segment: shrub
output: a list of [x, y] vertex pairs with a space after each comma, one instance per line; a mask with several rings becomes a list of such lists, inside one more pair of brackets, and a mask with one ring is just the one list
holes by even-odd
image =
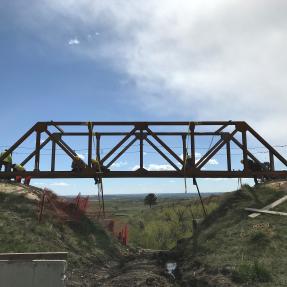
[[271, 281], [272, 277], [271, 274], [263, 265], [256, 261], [254, 264], [254, 269], [257, 279], [258, 282], [267, 282]]
[[265, 268], [263, 264], [262, 264], [257, 261], [256, 261], [252, 263], [243, 263], [238, 266], [234, 271], [232, 277], [235, 282], [242, 283], [246, 283], [259, 282], [263, 283], [264, 282], [268, 282], [272, 280], [272, 277], [269, 271]]

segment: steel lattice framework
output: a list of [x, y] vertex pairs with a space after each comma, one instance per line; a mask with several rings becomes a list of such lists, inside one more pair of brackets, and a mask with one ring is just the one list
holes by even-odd
[[[38, 122], [28, 131], [0, 157], [0, 163], [9, 154], [15, 152], [24, 141], [35, 135], [35, 149], [20, 164], [24, 166], [33, 158], [34, 164], [34, 169], [24, 171], [0, 172], [0, 178], [9, 178], [17, 176], [30, 176], [34, 178], [94, 178], [98, 177], [105, 178], [194, 178], [250, 178], [254, 177], [287, 178], [287, 160], [244, 121], [222, 121], [182, 122], [52, 122]], [[66, 136], [75, 137], [86, 137], [88, 155], [84, 170], [77, 172], [69, 170], [55, 170], [55, 164], [57, 159], [56, 146], [62, 150], [72, 161], [76, 159], [77, 155], [74, 149], [65, 140]], [[92, 168], [93, 153], [104, 167], [109, 168], [137, 142], [139, 145], [138, 157], [139, 161], [139, 168], [135, 170], [118, 171], [106, 170], [99, 172]], [[247, 163], [249, 158], [255, 162], [260, 162], [248, 147], [247, 138], [247, 133], [254, 137], [269, 153], [270, 169], [259, 171], [250, 170]], [[168, 162], [172, 170], [153, 171], [144, 169], [144, 143], [153, 148], [156, 153]], [[195, 138], [205, 136], [219, 138], [206, 152], [198, 161], [196, 158], [197, 142]], [[226, 170], [206, 170], [206, 164], [224, 148], [226, 155]], [[232, 162], [231, 143], [236, 145], [242, 152], [242, 159], [245, 167], [240, 170], [232, 170]], [[51, 162], [49, 170], [40, 170], [41, 150], [50, 142], [52, 143], [51, 154]], [[101, 142], [104, 137], [120, 137], [119, 141], [102, 158], [100, 153]], [[178, 155], [170, 145], [162, 137], [180, 138], [182, 145], [182, 157]], [[190, 155], [191, 164], [188, 168], [184, 168], [187, 153]], [[274, 162], [275, 158], [284, 169], [276, 170]], [[199, 126], [211, 129], [213, 131], [198, 131]], [[77, 126], [87, 130], [83, 132], [74, 131]], [[43, 136], [48, 137], [42, 142]], [[190, 147], [186, 144], [189, 139]], [[68, 128], [73, 131], [64, 131]], [[166, 129], [174, 129], [172, 132]], [[109, 131], [105, 130], [109, 126]]]

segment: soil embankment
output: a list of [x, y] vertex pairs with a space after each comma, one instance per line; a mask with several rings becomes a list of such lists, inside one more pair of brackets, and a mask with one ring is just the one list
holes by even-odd
[[68, 260], [67, 287], [78, 286], [84, 287], [101, 286], [130, 286], [171, 286], [169, 279], [164, 272], [164, 263], [158, 260], [159, 257], [153, 252], [141, 252], [129, 249], [123, 246], [103, 229], [101, 225], [91, 220], [84, 215], [76, 221], [70, 220], [62, 220], [55, 212], [55, 210], [45, 207], [43, 219], [41, 223], [38, 222], [39, 203], [42, 192], [40, 188], [28, 187], [12, 183], [0, 182], [0, 211], [1, 215], [0, 220], [0, 253], [15, 252], [49, 252], [64, 251], [68, 252]]

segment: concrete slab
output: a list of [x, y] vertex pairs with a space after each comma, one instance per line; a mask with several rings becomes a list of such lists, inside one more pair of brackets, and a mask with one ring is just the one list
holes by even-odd
[[11, 287], [61, 287], [65, 286], [65, 279], [66, 265], [67, 265], [65, 260], [33, 260], [29, 261], [21, 260], [0, 260], [0, 286]]

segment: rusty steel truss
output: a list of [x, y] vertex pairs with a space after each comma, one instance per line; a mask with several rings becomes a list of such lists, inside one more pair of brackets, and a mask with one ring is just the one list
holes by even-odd
[[[215, 121], [193, 122], [52, 122], [38, 122], [28, 131], [0, 157], [0, 163], [4, 160], [8, 154], [15, 152], [20, 145], [35, 133], [35, 149], [20, 164], [24, 167], [30, 160], [34, 160], [33, 170], [4, 172], [0, 171], [0, 178], [4, 179], [19, 176], [30, 176], [34, 178], [160, 178], [249, 178], [257, 177], [287, 178], [287, 160], [244, 121]], [[84, 163], [85, 168], [78, 172], [67, 170], [55, 170], [56, 156], [56, 145], [73, 161], [77, 158], [77, 152], [64, 139], [68, 136], [73, 137], [85, 137], [88, 151], [87, 159]], [[261, 162], [248, 147], [247, 138], [247, 133], [254, 137], [268, 151], [270, 168], [265, 170], [258, 171], [250, 170], [248, 166], [248, 158], [257, 163]], [[139, 168], [135, 170], [127, 170], [119, 171], [108, 169], [137, 142], [139, 146], [138, 156], [139, 160]], [[144, 143], [153, 148], [155, 152], [168, 162], [173, 169], [157, 171], [146, 170], [144, 163]], [[206, 165], [223, 147], [226, 154], [226, 170], [206, 170]], [[197, 138], [202, 136], [216, 137], [219, 139], [196, 161]], [[48, 170], [40, 170], [41, 151], [48, 143], [52, 143], [51, 154], [51, 163]], [[242, 170], [234, 170], [232, 164], [231, 143], [236, 145], [242, 153], [243, 166]], [[101, 142], [104, 137], [120, 137], [119, 141], [106, 154], [101, 157], [100, 151], [101, 147]], [[162, 137], [180, 137], [182, 148], [182, 157], [171, 147]], [[105, 169], [98, 171], [92, 168], [93, 153]], [[64, 131], [68, 128], [70, 129], [80, 127], [86, 131]], [[283, 168], [276, 170], [274, 162], [275, 158]], [[213, 131], [198, 131], [199, 127], [211, 128]], [[189, 167], [185, 167], [187, 154], [191, 162]], [[42, 142], [43, 134], [47, 138]], [[108, 131], [100, 131], [108, 127]], [[167, 128], [175, 130], [167, 132]]]

